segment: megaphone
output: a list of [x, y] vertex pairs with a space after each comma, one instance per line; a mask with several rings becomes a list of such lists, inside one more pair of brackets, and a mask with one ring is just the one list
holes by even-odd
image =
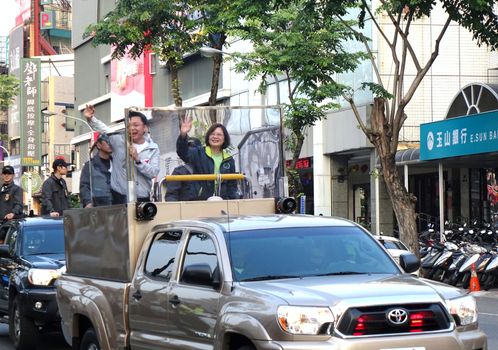
[[279, 213], [283, 213], [287, 214], [291, 213], [295, 211], [297, 207], [297, 203], [295, 199], [291, 197], [281, 197], [283, 198], [278, 198], [276, 201], [276, 212]]
[[145, 220], [152, 220], [155, 216], [157, 213], [157, 208], [155, 204], [150, 202], [141, 202], [136, 204], [136, 219], [140, 221]]

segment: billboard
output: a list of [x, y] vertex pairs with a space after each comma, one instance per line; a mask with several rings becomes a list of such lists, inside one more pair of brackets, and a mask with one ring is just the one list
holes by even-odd
[[15, 20], [15, 24], [16, 26], [24, 24], [24, 22], [29, 21], [31, 18], [31, 0], [15, 0], [17, 9]]
[[21, 131], [21, 166], [41, 166], [41, 122], [40, 99], [40, 74], [41, 64], [40, 59], [33, 59], [21, 58], [21, 87], [20, 91]]
[[55, 28], [55, 12], [53, 11], [44, 11], [40, 13], [40, 29], [44, 30], [51, 29]]
[[[24, 49], [23, 40], [23, 26], [21, 25], [10, 31], [9, 36], [9, 73], [19, 79], [20, 79], [20, 61], [23, 56]], [[16, 96], [14, 102], [9, 109], [9, 136], [14, 139], [20, 137], [20, 127], [19, 96]]]
[[143, 53], [139, 58], [134, 59], [126, 53], [120, 60], [111, 60], [111, 122], [123, 119], [125, 109], [131, 106], [145, 108], [145, 90], [144, 67], [144, 57]]
[[420, 160], [432, 160], [498, 151], [498, 111], [491, 111], [462, 117], [451, 118], [436, 122], [421, 124], [420, 129]]

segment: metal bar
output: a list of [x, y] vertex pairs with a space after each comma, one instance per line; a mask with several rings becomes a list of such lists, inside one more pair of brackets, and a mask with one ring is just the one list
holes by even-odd
[[203, 174], [181, 175], [168, 175], [163, 178], [167, 181], [214, 181], [221, 177], [221, 180], [243, 180], [246, 176], [243, 174], [231, 173], [233, 174]]
[[439, 193], [439, 215], [440, 235], [440, 239], [441, 243], [445, 242], [444, 231], [445, 227], [444, 226], [444, 182], [443, 169], [443, 165], [440, 161], [438, 164], [438, 171]]

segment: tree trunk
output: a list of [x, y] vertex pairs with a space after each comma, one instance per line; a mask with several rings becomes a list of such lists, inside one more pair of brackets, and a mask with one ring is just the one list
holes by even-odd
[[180, 83], [178, 75], [178, 68], [176, 62], [173, 61], [175, 60], [169, 60], [168, 63], [171, 73], [171, 78], [172, 94], [175, 106], [177, 107], [181, 107], [183, 102], [182, 99], [180, 89]]
[[[215, 106], [217, 101], [217, 96], [219, 85], [219, 81], [220, 73], [222, 62], [222, 54], [216, 54], [213, 58], [213, 70], [212, 74], [210, 96], [208, 102], [209, 106]], [[223, 50], [222, 49], [226, 40], [226, 35], [222, 34], [218, 34], [220, 35], [216, 37], [216, 41], [214, 38], [211, 41], [213, 49], [214, 48], [219, 50]], [[216, 110], [210, 110], [210, 118], [212, 123], [216, 123]]]
[[367, 135], [369, 139], [375, 147], [379, 157], [385, 184], [390, 198], [399, 228], [400, 238], [409, 248], [415, 254], [419, 257], [419, 251], [418, 234], [416, 224], [415, 201], [415, 197], [408, 193], [401, 180], [398, 173], [395, 162], [395, 157], [398, 145], [397, 138], [393, 134], [393, 125], [386, 120], [385, 111], [385, 99], [378, 97], [374, 99], [374, 105], [371, 117], [371, 128]]
[[381, 159], [382, 172], [386, 186], [386, 188], [390, 198], [399, 228], [400, 239], [406, 244], [413, 253], [419, 256], [419, 245], [417, 228], [416, 223], [415, 203], [412, 196], [410, 195], [402, 184], [397, 170], [394, 164], [394, 157], [391, 159], [387, 159], [381, 155], [379, 155]]
[[303, 192], [303, 190], [298, 171], [296, 169], [296, 164], [301, 152], [304, 140], [304, 136], [300, 133], [293, 132], [294, 134], [295, 143], [292, 150], [292, 158], [289, 166], [287, 170], [288, 177], [289, 193], [290, 196], [297, 199], [298, 195]]

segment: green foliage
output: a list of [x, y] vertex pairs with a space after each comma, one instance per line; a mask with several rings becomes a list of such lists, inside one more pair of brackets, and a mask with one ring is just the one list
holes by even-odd
[[80, 200], [78, 194], [72, 193], [69, 196], [69, 202], [70, 208], [80, 208], [81, 206]]
[[7, 110], [13, 102], [14, 97], [18, 95], [20, 87], [18, 79], [13, 76], [4, 74], [0, 74], [0, 110]]
[[[236, 35], [253, 43], [253, 51], [248, 54], [235, 54], [236, 70], [245, 72], [248, 79], [255, 79], [261, 77], [260, 91], [265, 91], [268, 77], [283, 79], [289, 82], [288, 104], [284, 105], [284, 124], [291, 133], [285, 143], [292, 153], [293, 165], [299, 157], [303, 143], [305, 130], [320, 120], [326, 117], [325, 111], [338, 106], [330, 102], [344, 93], [346, 88], [335, 80], [337, 74], [353, 71], [366, 56], [363, 52], [352, 52], [348, 47], [348, 41], [355, 39], [355, 34], [348, 27], [354, 23], [323, 15], [324, 4], [317, 1], [293, 0], [295, 1], [274, 1], [265, 4], [261, 2], [251, 3], [244, 1], [249, 7], [241, 9], [244, 25], [235, 31]], [[288, 172], [291, 192], [300, 193], [298, 179], [294, 180], [292, 165]]]
[[390, 99], [394, 96], [386, 90], [382, 85], [371, 82], [363, 82], [361, 85], [361, 89], [365, 89], [367, 88], [372, 92], [375, 97], [381, 97], [386, 99]]
[[175, 64], [182, 64], [182, 54], [194, 49], [196, 44], [194, 32], [197, 26], [196, 21], [188, 14], [193, 12], [192, 6], [185, 2], [173, 2], [158, 0], [143, 1], [139, 0], [119, 0], [116, 5], [115, 9], [108, 13], [103, 21], [90, 25], [86, 30], [84, 36], [93, 36], [93, 45], [113, 45], [113, 58], [120, 58], [128, 52], [132, 57], [139, 57], [145, 49], [154, 49], [163, 60]]

